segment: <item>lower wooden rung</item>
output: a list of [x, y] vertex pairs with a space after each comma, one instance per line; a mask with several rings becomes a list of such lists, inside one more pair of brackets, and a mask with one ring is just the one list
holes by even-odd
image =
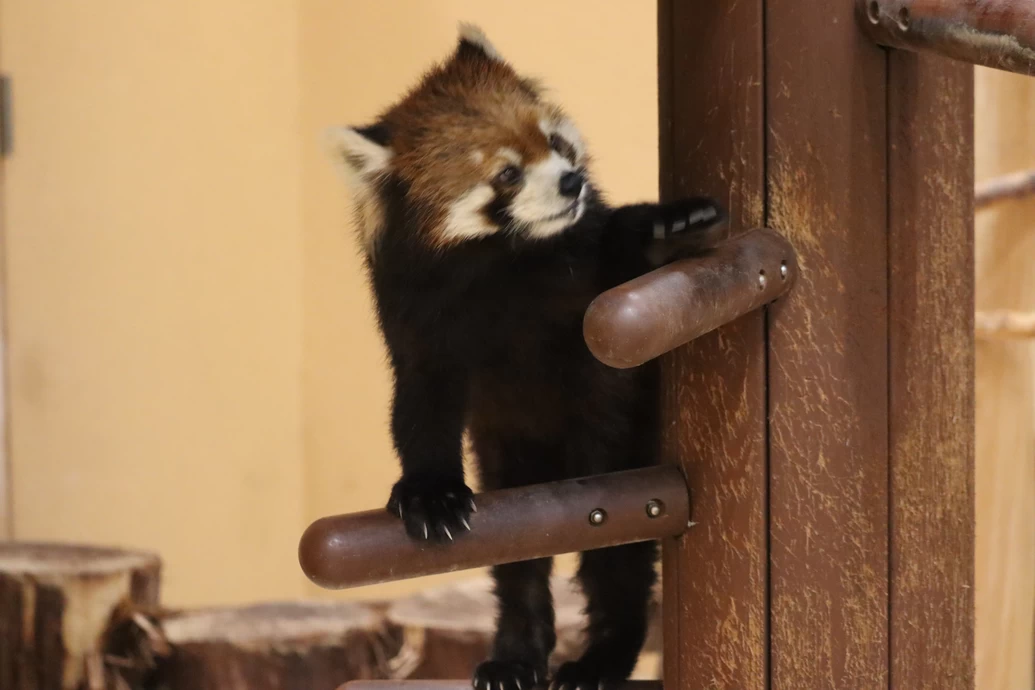
[[[349, 682], [341, 686], [338, 690], [471, 690], [471, 682], [468, 678], [464, 680], [359, 680]], [[663, 690], [661, 681], [636, 680], [630, 680], [617, 687], [609, 690]]]

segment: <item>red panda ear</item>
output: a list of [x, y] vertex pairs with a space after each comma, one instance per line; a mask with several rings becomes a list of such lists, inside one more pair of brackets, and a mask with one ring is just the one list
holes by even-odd
[[503, 58], [491, 43], [481, 28], [471, 23], [461, 22], [459, 26], [459, 42], [456, 55], [459, 58], [466, 58], [470, 57], [482, 59], [486, 59], [503, 62]]
[[387, 170], [392, 156], [387, 129], [382, 124], [359, 128], [351, 127], [333, 127], [324, 132], [324, 142], [336, 166], [350, 185], [364, 187], [369, 185]]

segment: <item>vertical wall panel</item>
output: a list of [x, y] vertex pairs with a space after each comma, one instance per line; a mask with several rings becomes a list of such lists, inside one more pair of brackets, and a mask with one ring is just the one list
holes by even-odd
[[[706, 336], [666, 358], [666, 451], [668, 460], [681, 463], [690, 483], [695, 525], [682, 539], [665, 544], [664, 564], [666, 608], [666, 688], [713, 688], [766, 689], [767, 578], [764, 312], [757, 311]], [[744, 0], [734, 4], [703, 2], [661, 2], [659, 10], [659, 56], [662, 193], [667, 199], [690, 194], [711, 194], [721, 199], [730, 209], [734, 232], [760, 226], [764, 219], [764, 172], [762, 0]]]

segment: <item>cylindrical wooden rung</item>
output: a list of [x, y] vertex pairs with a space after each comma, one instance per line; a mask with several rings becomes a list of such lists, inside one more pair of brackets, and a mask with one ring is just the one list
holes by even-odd
[[299, 544], [299, 560], [304, 573], [317, 585], [332, 590], [525, 560], [679, 535], [687, 528], [690, 512], [687, 488], [680, 470], [674, 466], [661, 466], [484, 493], [476, 497], [477, 511], [470, 520], [472, 530], [443, 545], [407, 537], [402, 522], [384, 509], [324, 518], [313, 523], [305, 532]]
[[757, 229], [730, 240], [706, 255], [672, 263], [601, 294], [589, 306], [584, 319], [584, 337], [592, 353], [602, 362], [616, 368], [635, 368], [780, 297], [791, 287], [797, 275], [796, 255], [788, 242], [772, 229]]
[[[467, 680], [366, 680], [352, 681], [340, 686], [337, 690], [472, 690], [471, 681]], [[615, 687], [611, 690], [663, 690], [661, 681], [639, 680], [630, 680]]]
[[856, 0], [859, 21], [877, 43], [889, 47], [934, 53], [952, 59], [1023, 74], [1035, 75], [1035, 1], [1024, 0]]

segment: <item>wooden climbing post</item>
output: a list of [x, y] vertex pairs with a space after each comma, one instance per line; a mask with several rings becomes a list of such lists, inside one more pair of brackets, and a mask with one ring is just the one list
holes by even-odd
[[[973, 688], [973, 219], [972, 67], [940, 57], [886, 50], [870, 39], [851, 3], [812, 4], [787, 0], [742, 0], [737, 3], [660, 1], [659, 6], [659, 69], [662, 197], [710, 193], [728, 201], [733, 233], [764, 224], [784, 234], [797, 251], [801, 273], [794, 290], [765, 313], [752, 312], [666, 357], [667, 458], [684, 466], [694, 506], [695, 529], [664, 543], [665, 690], [838, 688]], [[919, 9], [939, 3], [901, 3]]]

